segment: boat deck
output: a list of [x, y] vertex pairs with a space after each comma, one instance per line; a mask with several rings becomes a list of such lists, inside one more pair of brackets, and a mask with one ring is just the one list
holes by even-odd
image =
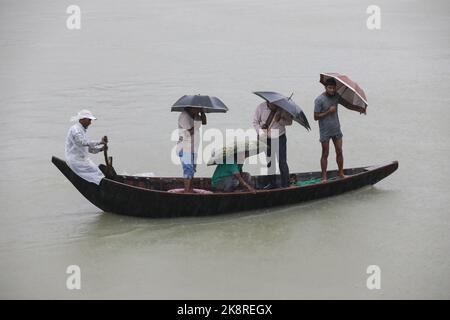
[[[172, 189], [184, 188], [183, 179], [178, 177], [146, 177], [123, 175], [119, 175], [114, 178], [114, 180], [128, 185], [142, 188], [150, 190], [165, 191]], [[290, 174], [290, 178], [291, 184], [301, 181], [306, 181], [314, 179], [320, 179], [322, 173], [318, 172], [310, 172], [308, 173], [296, 173]], [[193, 178], [193, 187], [198, 189], [211, 190], [211, 178], [201, 177]], [[262, 189], [268, 182], [268, 176], [252, 176], [251, 180], [252, 182], [252, 186], [257, 189]], [[344, 172], [348, 177], [368, 170], [361, 168], [344, 169]], [[331, 181], [338, 176], [338, 172], [335, 170], [328, 172], [328, 177]], [[277, 180], [279, 180], [281, 176], [277, 175]]]

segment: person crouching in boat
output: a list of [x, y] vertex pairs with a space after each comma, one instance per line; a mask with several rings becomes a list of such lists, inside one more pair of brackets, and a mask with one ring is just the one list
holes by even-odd
[[68, 165], [72, 171], [82, 178], [88, 181], [99, 185], [104, 176], [100, 169], [88, 158], [88, 153], [97, 153], [104, 150], [107, 145], [105, 136], [100, 141], [88, 140], [86, 135], [86, 131], [92, 120], [97, 120], [89, 110], [81, 110], [77, 115], [71, 118], [71, 121], [78, 121], [69, 130], [66, 138], [65, 147], [65, 155]]
[[237, 159], [233, 163], [229, 164], [228, 163], [218, 164], [216, 168], [212, 177], [211, 186], [214, 191], [225, 192], [233, 192], [241, 187], [246, 189], [251, 192], [256, 192], [254, 188], [251, 185], [251, 175], [247, 172], [243, 172], [242, 169], [244, 160], [249, 156], [249, 152], [247, 150], [245, 153], [245, 158], [241, 159]]
[[196, 171], [197, 152], [200, 139], [200, 135], [199, 130], [202, 124], [206, 126], [207, 122], [205, 113], [200, 108], [188, 107], [181, 112], [178, 119], [179, 139], [177, 145], [177, 152], [182, 164], [184, 183], [184, 193], [193, 193], [193, 187], [192, 180]]

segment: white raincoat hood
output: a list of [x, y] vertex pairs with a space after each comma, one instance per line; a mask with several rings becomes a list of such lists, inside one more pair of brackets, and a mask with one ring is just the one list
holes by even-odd
[[93, 120], [97, 120], [97, 118], [88, 110], [84, 109], [80, 111], [79, 111], [77, 115], [71, 117], [70, 122], [71, 120], [71, 122], [80, 120], [85, 118]]

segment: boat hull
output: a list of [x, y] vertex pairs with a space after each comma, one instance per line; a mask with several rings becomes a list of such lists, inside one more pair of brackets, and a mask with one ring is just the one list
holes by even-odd
[[[299, 187], [284, 188], [269, 190], [259, 190], [255, 193], [245, 192], [200, 194], [181, 194], [149, 189], [105, 178], [102, 181], [100, 185], [88, 182], [76, 175], [68, 166], [65, 161], [53, 156], [51, 161], [66, 177], [84, 197], [97, 207], [104, 211], [123, 215], [158, 218], [216, 215], [241, 211], [254, 210], [294, 204], [338, 195], [376, 183], [393, 173], [398, 167], [398, 162], [394, 161], [383, 165], [352, 169], [348, 169], [359, 173], [350, 175], [345, 179], [339, 179], [322, 183]], [[319, 172], [302, 174], [308, 176], [319, 175]], [[172, 178], [151, 178], [155, 179], [174, 179]]]

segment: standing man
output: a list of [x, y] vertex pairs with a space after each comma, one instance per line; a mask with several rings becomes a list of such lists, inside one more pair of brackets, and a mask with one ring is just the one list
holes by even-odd
[[343, 167], [343, 161], [344, 163], [342, 146], [343, 142], [343, 135], [341, 131], [337, 106], [340, 104], [349, 109], [355, 111], [366, 114], [366, 109], [358, 106], [353, 106], [344, 101], [336, 91], [336, 79], [330, 78], [325, 81], [325, 91], [315, 99], [314, 116], [314, 120], [319, 121], [320, 136], [320, 140], [322, 147], [321, 164], [322, 178], [322, 182], [327, 182], [327, 167], [329, 151], [329, 140], [332, 139], [335, 147], [336, 156], [336, 160], [338, 167], [338, 173], [340, 178], [345, 178]]
[[269, 169], [269, 175], [270, 179], [269, 184], [264, 187], [266, 189], [272, 189], [278, 187], [275, 172], [275, 159], [278, 158], [279, 167], [281, 179], [281, 187], [289, 187], [289, 168], [287, 162], [287, 145], [286, 130], [285, 126], [292, 124], [292, 116], [288, 113], [275, 105], [268, 102], [263, 102], [257, 106], [254, 116], [253, 125], [259, 136], [265, 135], [267, 138], [267, 156], [269, 159], [268, 165]]
[[206, 126], [207, 122], [206, 116], [201, 108], [187, 107], [181, 113], [178, 119], [179, 139], [177, 145], [177, 152], [180, 158], [183, 170], [184, 186], [184, 193], [193, 193], [193, 187], [192, 180], [196, 171], [197, 152], [200, 139], [200, 135], [199, 130], [202, 124]]
[[[88, 153], [97, 153], [104, 150], [107, 146], [106, 136], [99, 141], [87, 140], [86, 131], [92, 120], [97, 120], [89, 110], [81, 110], [77, 115], [71, 118], [71, 121], [78, 121], [69, 130], [66, 138], [65, 147], [65, 155], [68, 165], [72, 170], [75, 173], [82, 178], [88, 181], [99, 185], [104, 176], [100, 170], [88, 157]], [[100, 145], [104, 145], [99, 148]]]

